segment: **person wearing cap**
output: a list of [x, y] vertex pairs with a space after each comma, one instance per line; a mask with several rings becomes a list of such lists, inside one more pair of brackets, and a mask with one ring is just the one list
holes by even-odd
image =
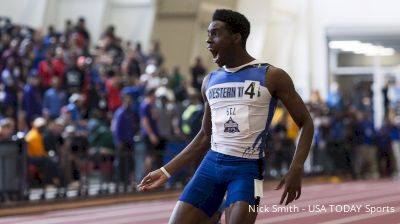
[[60, 181], [59, 170], [57, 164], [49, 157], [44, 145], [43, 134], [47, 124], [46, 120], [42, 117], [38, 117], [32, 122], [32, 127], [25, 137], [25, 139], [27, 146], [28, 163], [37, 166], [44, 175], [44, 184], [50, 184], [59, 185]]

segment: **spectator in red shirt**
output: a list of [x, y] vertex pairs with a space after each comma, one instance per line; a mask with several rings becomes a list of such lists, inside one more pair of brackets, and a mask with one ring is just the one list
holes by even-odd
[[64, 53], [63, 49], [61, 47], [57, 47], [59, 48], [56, 48], [54, 60], [53, 58], [52, 63], [54, 70], [54, 75], [58, 77], [61, 81], [62, 80], [65, 68]]
[[48, 51], [46, 55], [46, 59], [40, 62], [39, 65], [38, 71], [41, 79], [41, 85], [42, 93], [51, 87], [51, 81], [55, 74], [54, 67], [52, 63], [53, 53], [50, 51]]
[[105, 84], [106, 88], [107, 94], [108, 109], [113, 112], [122, 104], [121, 97], [121, 81], [120, 76], [116, 75], [114, 70], [110, 70], [108, 73], [108, 79]]

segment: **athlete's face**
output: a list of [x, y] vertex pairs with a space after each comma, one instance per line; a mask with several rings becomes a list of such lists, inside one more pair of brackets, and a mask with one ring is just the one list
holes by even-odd
[[212, 21], [208, 28], [208, 37], [206, 41], [207, 43], [207, 49], [211, 52], [213, 57], [213, 61], [221, 67], [224, 66], [229, 59], [232, 55], [230, 53], [234, 44], [234, 35], [229, 29], [225, 23], [221, 21]]

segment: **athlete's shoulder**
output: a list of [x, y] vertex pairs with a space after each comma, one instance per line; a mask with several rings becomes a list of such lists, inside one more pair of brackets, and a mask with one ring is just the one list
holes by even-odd
[[210, 77], [213, 72], [211, 72], [207, 74], [203, 79], [202, 85], [201, 88], [201, 93], [205, 101], [207, 101], [206, 94], [205, 94], [208, 87], [208, 85]]
[[225, 72], [225, 70], [221, 67], [219, 68], [218, 68], [210, 72], [205, 76], [204, 80], [208, 79], [207, 80], [207, 81], [214, 75], [218, 73]]
[[272, 79], [274, 81], [279, 81], [281, 79], [285, 79], [282, 81], [284, 81], [289, 78], [291, 81], [290, 77], [286, 71], [281, 68], [271, 65], [269, 65], [266, 74], [268, 79]]
[[293, 88], [293, 83], [291, 78], [287, 72], [281, 68], [270, 65], [266, 73], [267, 86], [271, 93], [275, 93], [277, 91], [281, 91], [288, 90]]

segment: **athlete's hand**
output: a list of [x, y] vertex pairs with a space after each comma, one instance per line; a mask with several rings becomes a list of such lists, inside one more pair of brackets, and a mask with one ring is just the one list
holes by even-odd
[[151, 172], [145, 177], [143, 179], [139, 185], [137, 185], [138, 190], [141, 191], [146, 191], [154, 189], [160, 186], [166, 182], [168, 178], [160, 169], [158, 169], [156, 170]]
[[303, 169], [299, 169], [297, 170], [289, 170], [287, 174], [283, 177], [278, 185], [275, 189], [275, 190], [279, 190], [280, 189], [285, 185], [284, 191], [281, 198], [280, 203], [281, 205], [284, 201], [286, 197], [286, 201], [285, 205], [287, 205], [300, 197], [301, 193], [301, 180], [303, 172]]

